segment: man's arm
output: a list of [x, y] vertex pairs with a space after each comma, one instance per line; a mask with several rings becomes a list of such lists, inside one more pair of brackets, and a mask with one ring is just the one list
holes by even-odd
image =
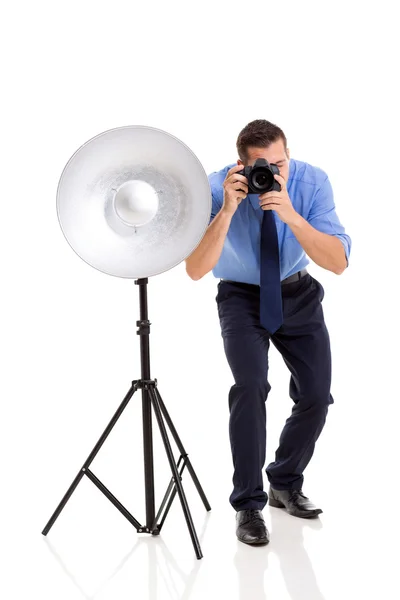
[[337, 274], [341, 274], [347, 268], [351, 245], [351, 239], [345, 232], [336, 214], [332, 188], [327, 177], [316, 193], [307, 220], [297, 213], [293, 207], [287, 191], [285, 180], [279, 175], [275, 175], [275, 179], [281, 183], [281, 192], [272, 191], [260, 196], [260, 205], [265, 210], [275, 210], [283, 222], [288, 225], [308, 256], [318, 265]]
[[288, 221], [288, 225], [308, 256], [318, 265], [339, 275], [344, 272], [348, 264], [345, 251], [344, 246], [340, 239], [334, 235], [330, 235], [317, 230], [300, 215], [297, 212], [292, 221]]
[[225, 210], [221, 209], [209, 226], [202, 240], [195, 250], [186, 260], [186, 271], [192, 280], [199, 280], [210, 271], [214, 268], [218, 261], [222, 252], [224, 244], [230, 225], [233, 214], [231, 214]]
[[237, 165], [228, 171], [223, 186], [223, 201], [222, 206], [216, 202], [213, 195], [213, 204], [211, 218], [213, 219], [199, 245], [186, 260], [186, 273], [194, 280], [199, 280], [215, 267], [221, 255], [226, 237], [231, 223], [232, 218], [240, 202], [248, 195], [248, 185], [247, 178], [236, 173], [243, 168], [242, 165]]

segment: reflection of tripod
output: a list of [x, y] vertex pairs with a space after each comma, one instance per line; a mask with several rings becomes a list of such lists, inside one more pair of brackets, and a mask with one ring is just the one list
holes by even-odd
[[[147, 564], [148, 570], [148, 585], [147, 590], [149, 594], [148, 598], [152, 600], [157, 600], [162, 596], [162, 592], [159, 593], [159, 585], [162, 579], [169, 590], [172, 588], [176, 589], [179, 580], [183, 581], [184, 587], [182, 595], [179, 595], [179, 600], [187, 600], [192, 597], [192, 591], [202, 563], [197, 561], [195, 565], [191, 568], [189, 573], [184, 572], [165, 544], [161, 536], [154, 539], [146, 538], [138, 539], [133, 547], [109, 576], [105, 577], [98, 585], [97, 589], [89, 595], [83, 588], [73, 573], [67, 566], [62, 558], [49, 540], [45, 537], [44, 541], [51, 553], [74, 585], [87, 600], [92, 600], [98, 596], [104, 588], [109, 586], [111, 581], [121, 569], [125, 567], [134, 553], [147, 546], [148, 556]], [[201, 541], [204, 536], [208, 521], [209, 513], [205, 518], [202, 530], [199, 537]], [[141, 583], [144, 583], [144, 573], [141, 572]], [[160, 561], [160, 550], [162, 557]], [[162, 566], [166, 567], [165, 572]]]
[[[139, 533], [159, 534], [177, 492], [179, 496], [197, 558], [202, 559], [202, 553], [181, 481], [183, 470], [187, 467], [207, 511], [211, 510], [210, 506], [185, 450], [164, 404], [157, 387], [157, 380], [150, 379], [150, 356], [149, 345], [150, 323], [148, 319], [147, 296], [147, 277], [134, 281], [139, 286], [140, 304], [140, 319], [137, 323], [138, 329], [137, 333], [140, 337], [141, 363], [141, 379], [133, 381], [129, 391], [71, 485], [42, 532], [46, 536], [84, 475], [90, 479], [132, 524]], [[138, 389], [142, 390], [143, 435], [146, 509], [146, 525], [141, 525], [90, 470], [89, 467], [105, 441], [133, 395]], [[153, 406], [172, 473], [172, 478], [156, 516], [155, 512], [152, 420], [151, 406]], [[164, 421], [164, 418], [168, 426], [181, 454], [177, 464], [176, 464]], [[158, 521], [166, 504], [165, 512], [160, 523]]]

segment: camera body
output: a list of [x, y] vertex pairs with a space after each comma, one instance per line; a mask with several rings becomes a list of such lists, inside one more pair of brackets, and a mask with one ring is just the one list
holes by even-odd
[[258, 158], [255, 162], [253, 166], [247, 166], [237, 173], [244, 176], [248, 179], [248, 187], [249, 193], [260, 195], [270, 191], [281, 191], [281, 185], [274, 177], [275, 174], [280, 174], [279, 169], [276, 164], [270, 164], [266, 159]]

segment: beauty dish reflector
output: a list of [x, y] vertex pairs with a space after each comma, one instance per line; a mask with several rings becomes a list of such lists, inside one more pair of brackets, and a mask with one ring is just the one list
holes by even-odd
[[211, 210], [211, 192], [207, 174], [197, 157], [182, 141], [162, 130], [145, 126], [125, 126], [106, 131], [90, 139], [73, 154], [62, 172], [57, 191], [57, 214], [63, 234], [72, 248], [86, 263], [107, 274], [119, 277], [136, 279], [150, 277], [171, 269], [187, 258], [201, 241], [208, 226]]

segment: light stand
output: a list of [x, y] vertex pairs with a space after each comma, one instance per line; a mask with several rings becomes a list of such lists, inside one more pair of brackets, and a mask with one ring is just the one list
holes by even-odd
[[[151, 324], [148, 318], [147, 289], [148, 278], [141, 278], [134, 281], [139, 287], [140, 309], [140, 319], [137, 323], [138, 329], [137, 333], [140, 337], [141, 371], [141, 379], [133, 381], [130, 389], [61, 501], [43, 531], [43, 535], [47, 535], [80, 481], [85, 474], [128, 520], [136, 529], [138, 533], [147, 533], [158, 536], [162, 528], [173, 501], [177, 492], [179, 497], [192, 541], [197, 559], [202, 559], [202, 553], [182, 484], [182, 474], [186, 466], [190, 474], [207, 511], [211, 508], [194, 470], [187, 453], [181, 441], [165, 406], [158, 389], [156, 379], [151, 380], [149, 337]], [[146, 524], [142, 526], [93, 473], [89, 467], [129, 402], [133, 395], [139, 389], [142, 393], [143, 436], [146, 510]], [[155, 512], [154, 475], [152, 422], [152, 407], [156, 417], [172, 473], [172, 477], [157, 514]], [[180, 452], [180, 457], [176, 465], [167, 431], [167, 424]], [[159, 520], [164, 510], [160, 523]]]

